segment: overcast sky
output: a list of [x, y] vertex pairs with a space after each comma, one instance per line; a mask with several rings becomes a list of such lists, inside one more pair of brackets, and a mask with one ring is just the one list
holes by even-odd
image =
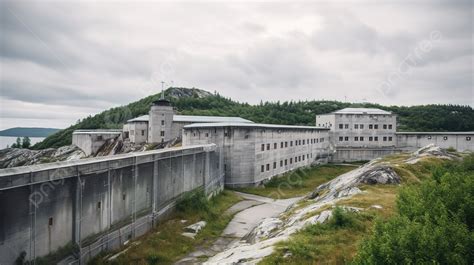
[[456, 1], [415, 0], [378, 3], [382, 1], [306, 1], [295, 3], [291, 1], [236, 2], [230, 3], [205, 1], [195, 2], [128, 2], [106, 1], [99, 4], [89, 1], [64, 2], [28, 1], [0, 2], [1, 30], [0, 50], [1, 106], [0, 129], [18, 126], [66, 127], [78, 119], [114, 106], [126, 104], [159, 91], [161, 79], [169, 85], [200, 88], [245, 102], [327, 99], [355, 102], [373, 102], [392, 105], [407, 105], [437, 103], [474, 105], [473, 78], [473, 1]]

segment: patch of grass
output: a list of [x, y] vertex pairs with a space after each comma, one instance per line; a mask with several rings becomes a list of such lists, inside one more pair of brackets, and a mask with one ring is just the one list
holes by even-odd
[[[131, 246], [126, 253], [121, 255], [112, 262], [107, 262], [103, 255], [94, 259], [90, 264], [172, 264], [199, 246], [209, 245], [220, 235], [232, 218], [232, 216], [224, 213], [226, 210], [236, 203], [243, 199], [231, 191], [224, 191], [209, 200], [207, 200], [202, 192], [192, 192], [185, 195], [177, 204], [176, 210], [168, 221], [164, 222], [148, 233], [137, 240], [138, 244]], [[199, 234], [193, 239], [181, 235], [185, 226], [204, 220], [208, 223]], [[181, 220], [188, 220], [182, 224]]]
[[356, 166], [338, 165], [332, 165], [322, 165], [305, 168], [301, 168], [278, 177], [276, 177], [259, 187], [255, 187], [237, 188], [236, 190], [247, 193], [278, 199], [284, 199], [306, 195], [320, 185], [327, 182], [340, 175], [356, 168]]
[[327, 223], [311, 225], [292, 236], [290, 240], [277, 244], [275, 252], [271, 255], [263, 259], [259, 264], [344, 264], [351, 261], [357, 250], [357, 243], [370, 228], [375, 217], [374, 213], [361, 213], [347, 212], [341, 208], [337, 207], [333, 211], [333, 216]]

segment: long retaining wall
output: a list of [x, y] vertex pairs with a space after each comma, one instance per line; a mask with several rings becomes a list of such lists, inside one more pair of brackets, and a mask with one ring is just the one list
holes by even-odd
[[73, 254], [72, 262], [82, 264], [102, 251], [116, 249], [130, 240], [145, 233], [172, 208], [177, 199], [185, 192], [202, 188], [208, 195], [222, 190], [224, 182], [223, 160], [215, 150], [214, 144], [119, 155], [115, 156], [54, 163], [0, 170], [0, 264], [13, 264], [21, 255], [26, 260], [32, 260], [58, 251]]

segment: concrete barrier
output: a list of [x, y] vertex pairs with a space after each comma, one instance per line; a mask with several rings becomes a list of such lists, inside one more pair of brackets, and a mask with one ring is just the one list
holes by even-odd
[[215, 144], [175, 148], [113, 156], [6, 169], [0, 170], [0, 264], [11, 264], [22, 255], [25, 260], [32, 260], [49, 254], [60, 252], [71, 254], [76, 257], [75, 262], [83, 263], [102, 251], [116, 249], [128, 241], [147, 232], [171, 209], [178, 198], [185, 192], [201, 188], [208, 194], [213, 194], [223, 189], [224, 177], [222, 161], [215, 149]]

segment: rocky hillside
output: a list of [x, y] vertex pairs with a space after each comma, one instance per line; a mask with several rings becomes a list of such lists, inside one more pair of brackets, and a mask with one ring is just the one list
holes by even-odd
[[20, 166], [26, 166], [44, 163], [47, 163], [59, 161], [67, 161], [79, 159], [85, 157], [84, 152], [78, 148], [74, 146], [66, 146], [59, 148], [51, 148], [40, 150], [34, 150], [15, 148], [8, 148], [0, 150], [0, 168], [8, 168]]
[[[307, 252], [314, 246], [309, 246], [310, 242], [304, 242], [301, 246], [309, 249], [294, 249], [291, 238], [295, 234], [311, 225], [325, 223], [329, 220], [334, 212], [336, 205], [349, 212], [371, 212], [381, 216], [391, 214], [398, 186], [403, 182], [408, 184], [412, 181], [420, 182], [413, 173], [424, 167], [418, 164], [428, 160], [438, 163], [443, 160], [452, 160], [460, 158], [432, 145], [421, 149], [411, 155], [405, 154], [389, 157], [385, 159], [376, 159], [354, 170], [344, 174], [318, 187], [306, 197], [290, 207], [283, 213], [277, 217], [266, 218], [241, 241], [207, 260], [211, 264], [257, 264], [275, 251], [277, 246], [280, 246], [280, 256], [278, 260], [281, 264], [298, 251], [302, 251], [301, 255], [311, 255]], [[268, 259], [262, 264], [272, 264], [275, 260]], [[283, 242], [291, 242], [289, 247], [281, 247]], [[315, 258], [310, 256], [310, 260]]]

